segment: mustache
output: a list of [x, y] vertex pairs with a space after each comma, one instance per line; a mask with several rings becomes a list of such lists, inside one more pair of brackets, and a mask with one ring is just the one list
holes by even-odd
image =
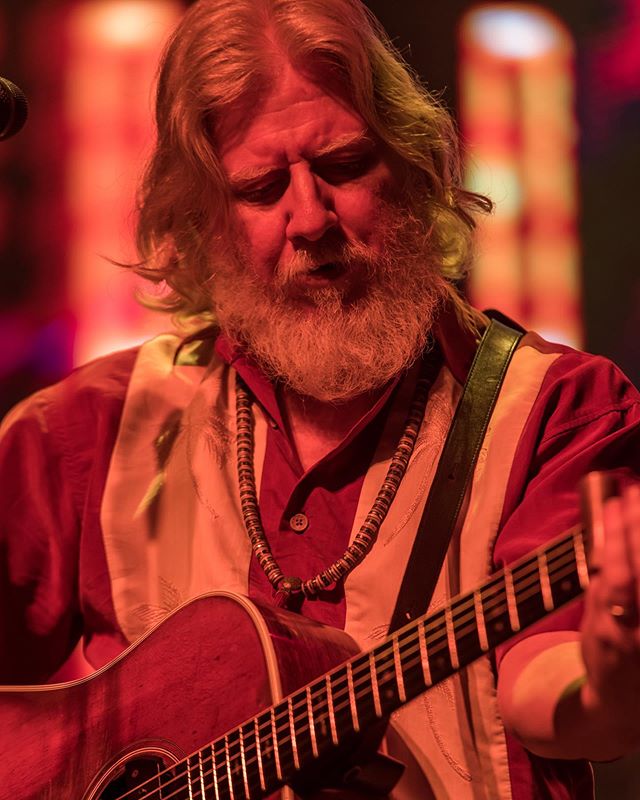
[[364, 268], [368, 272], [374, 268], [380, 257], [373, 249], [362, 243], [342, 242], [338, 243], [324, 243], [314, 247], [297, 250], [289, 259], [278, 262], [274, 275], [274, 284], [280, 288], [286, 288], [289, 284], [294, 284], [299, 277], [329, 264], [337, 265], [345, 269]]

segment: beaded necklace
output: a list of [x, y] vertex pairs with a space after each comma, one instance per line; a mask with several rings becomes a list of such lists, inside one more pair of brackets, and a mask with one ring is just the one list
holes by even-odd
[[405, 474], [423, 419], [429, 391], [440, 364], [439, 352], [432, 352], [431, 357], [426, 360], [426, 368], [418, 379], [403, 431], [378, 494], [368, 514], [354, 540], [340, 557], [324, 570], [305, 580], [295, 576], [285, 576], [274, 558], [264, 532], [258, 505], [253, 459], [254, 451], [252, 396], [244, 381], [237, 375], [236, 382], [237, 464], [241, 505], [244, 523], [256, 558], [275, 591], [277, 604], [286, 606], [290, 595], [302, 593], [306, 598], [314, 597], [346, 577], [369, 553]]

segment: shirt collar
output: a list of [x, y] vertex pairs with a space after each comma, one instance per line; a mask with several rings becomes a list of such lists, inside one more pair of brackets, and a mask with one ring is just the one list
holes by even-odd
[[221, 332], [216, 340], [214, 349], [217, 356], [230, 366], [234, 368], [244, 381], [256, 399], [271, 419], [284, 431], [284, 425], [277, 398], [275, 385], [266, 377], [252, 358], [239, 346], [232, 341], [225, 333]]
[[434, 327], [434, 337], [441, 347], [445, 364], [453, 375], [458, 383], [464, 385], [478, 346], [480, 339], [475, 337], [471, 331], [462, 327], [452, 307], [448, 306], [441, 313]]

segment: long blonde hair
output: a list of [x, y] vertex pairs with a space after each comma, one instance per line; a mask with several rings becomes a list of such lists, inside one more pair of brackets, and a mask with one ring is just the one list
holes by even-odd
[[357, 0], [199, 0], [188, 10], [167, 45], [159, 70], [156, 104], [157, 141], [139, 192], [137, 234], [140, 262], [132, 266], [138, 273], [155, 282], [165, 281], [169, 291], [149, 303], [182, 319], [212, 320], [210, 283], [218, 259], [228, 257], [225, 231], [229, 230], [229, 195], [227, 183], [211, 134], [228, 109], [267, 87], [273, 75], [274, 54], [287, 57], [295, 67], [318, 78], [326, 88], [347, 99], [377, 137], [402, 159], [412, 180], [406, 191], [427, 192], [431, 231], [429, 245], [451, 286], [451, 296], [460, 317], [474, 327], [474, 316], [452, 285], [464, 277], [470, 265], [473, 212], [491, 210], [490, 200], [462, 188], [458, 138], [450, 114], [420, 84], [371, 13]]

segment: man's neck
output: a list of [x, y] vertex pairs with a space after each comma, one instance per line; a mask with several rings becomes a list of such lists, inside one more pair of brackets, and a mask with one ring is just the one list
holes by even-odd
[[280, 394], [280, 403], [283, 417], [303, 468], [306, 471], [340, 444], [362, 417], [372, 408], [383, 392], [382, 388], [337, 404], [302, 396], [289, 390], [283, 390]]

